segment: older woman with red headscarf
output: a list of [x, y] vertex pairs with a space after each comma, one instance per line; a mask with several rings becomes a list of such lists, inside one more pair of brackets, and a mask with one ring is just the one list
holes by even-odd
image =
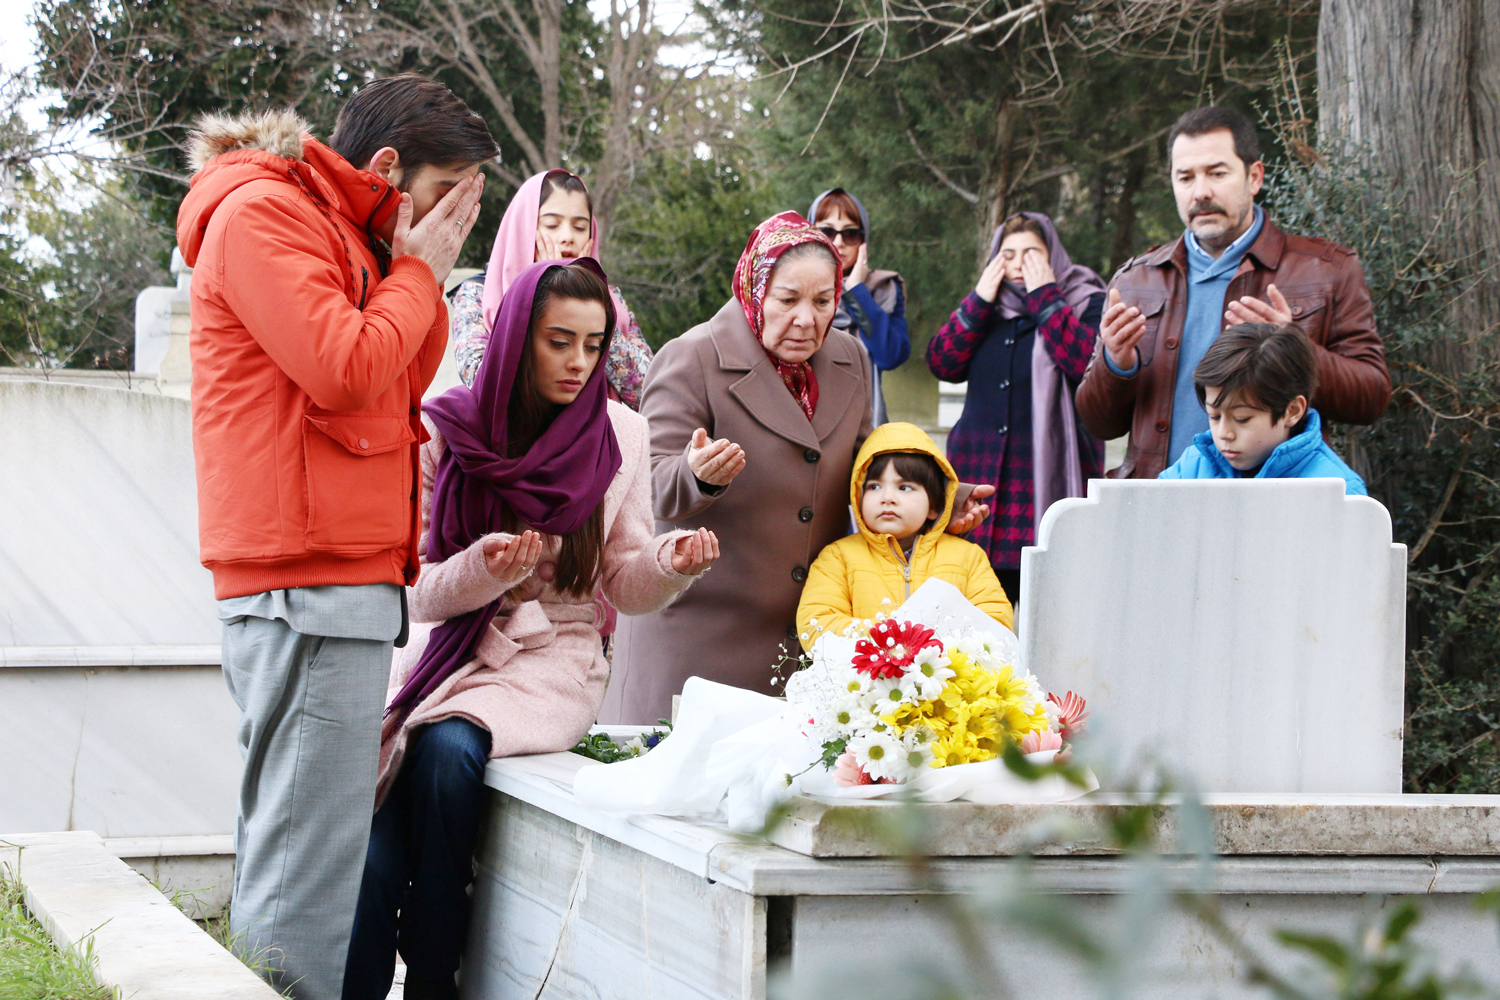
[[[609, 689], [600, 718], [610, 722], [647, 723], [669, 716], [672, 698], [693, 675], [771, 694], [773, 670], [783, 653], [797, 655], [795, 615], [808, 568], [825, 545], [849, 533], [848, 490], [856, 452], [871, 430], [872, 375], [868, 356], [853, 335], [831, 328], [842, 286], [842, 267], [836, 248], [800, 215], [787, 211], [763, 222], [752, 234], [733, 276], [733, 298], [712, 318], [662, 347], [646, 379], [641, 413], [650, 421], [656, 530], [710, 528], [722, 541], [722, 557], [711, 573], [665, 610], [619, 623]], [[973, 526], [985, 511], [971, 503], [959, 527]]]
[[424, 405], [423, 421], [431, 437], [421, 448], [422, 572], [408, 597], [414, 629], [394, 666], [380, 752], [379, 795], [344, 981], [345, 1000], [382, 1000], [390, 989], [398, 945], [406, 963], [408, 995], [458, 998], [455, 978], [464, 941], [473, 850], [480, 819], [486, 758], [566, 750], [588, 732], [603, 698], [609, 670], [598, 631], [597, 597], [604, 596], [625, 615], [656, 611], [686, 589], [717, 557], [717, 541], [709, 530], [652, 535], [649, 431], [644, 418], [606, 397], [603, 367], [615, 315], [603, 273], [592, 259], [529, 265], [518, 273], [501, 303], [472, 387], [459, 386]]

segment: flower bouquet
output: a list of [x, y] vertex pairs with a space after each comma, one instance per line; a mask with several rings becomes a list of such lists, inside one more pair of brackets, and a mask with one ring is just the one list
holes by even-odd
[[[821, 752], [813, 773], [801, 781], [805, 790], [847, 796], [851, 789], [862, 789], [861, 798], [893, 791], [868, 787], [915, 784], [919, 790], [935, 790], [960, 778], [959, 772], [942, 770], [989, 763], [989, 767], [968, 769], [959, 784], [996, 780], [1006, 743], [1015, 743], [1032, 763], [1067, 762], [1071, 741], [1081, 734], [1089, 714], [1084, 699], [1070, 691], [1062, 698], [1044, 691], [1035, 677], [1014, 663], [1006, 644], [991, 633], [963, 627], [940, 634], [926, 624], [891, 617], [876, 621], [862, 634], [823, 637], [815, 644], [811, 665], [787, 678], [785, 694], [806, 738]], [[831, 781], [817, 779], [819, 766]]]
[[1089, 774], [1084, 788], [1055, 773], [1030, 782], [1010, 772], [1001, 760], [1007, 745], [1015, 742], [1033, 765], [1053, 762], [1082, 730], [1088, 713], [1083, 699], [1071, 693], [1060, 699], [1050, 695], [1016, 661], [1016, 637], [973, 606], [950, 583], [929, 579], [892, 615], [845, 635], [825, 634], [814, 644], [810, 663], [787, 679], [784, 700], [694, 677], [686, 681], [673, 731], [647, 754], [576, 773], [572, 793], [582, 805], [614, 813], [723, 818], [733, 831], [758, 831], [775, 805], [797, 794], [846, 799], [874, 798], [904, 791], [923, 802], [967, 801], [984, 804], [1067, 801], [1097, 787]]

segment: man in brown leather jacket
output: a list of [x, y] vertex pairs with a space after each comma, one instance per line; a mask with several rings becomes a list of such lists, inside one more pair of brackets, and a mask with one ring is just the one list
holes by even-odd
[[1365, 424], [1378, 420], [1390, 398], [1391, 384], [1360, 263], [1353, 251], [1322, 239], [1282, 233], [1253, 201], [1265, 177], [1254, 129], [1243, 115], [1231, 109], [1207, 106], [1184, 114], [1167, 138], [1174, 193], [1187, 232], [1177, 240], [1129, 260], [1112, 279], [1095, 354], [1075, 397], [1083, 426], [1102, 440], [1131, 435], [1124, 463], [1110, 477], [1156, 478], [1209, 423], [1192, 386], [1193, 369], [1225, 326], [1243, 322], [1297, 323], [1310, 336], [1318, 356], [1318, 392], [1312, 402], [1326, 421]]

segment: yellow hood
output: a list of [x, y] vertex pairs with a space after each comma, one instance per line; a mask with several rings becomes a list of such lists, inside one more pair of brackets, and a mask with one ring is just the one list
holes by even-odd
[[918, 549], [935, 544], [934, 539], [941, 535], [951, 518], [958, 481], [954, 470], [928, 434], [914, 424], [898, 422], [880, 425], [866, 440], [859, 452], [851, 479], [850, 500], [856, 524], [864, 537], [882, 549], [889, 545], [893, 536], [872, 530], [864, 521], [860, 509], [860, 496], [869, 467], [878, 456], [893, 452], [921, 453], [934, 457], [947, 479], [947, 487], [940, 516], [931, 528], [918, 539], [916, 545]]

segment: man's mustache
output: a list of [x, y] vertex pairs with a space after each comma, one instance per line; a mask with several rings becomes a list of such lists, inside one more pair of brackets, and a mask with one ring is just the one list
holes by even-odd
[[1228, 215], [1228, 210], [1213, 202], [1201, 202], [1194, 205], [1189, 213], [1189, 220], [1193, 219], [1202, 214], [1213, 213]]

